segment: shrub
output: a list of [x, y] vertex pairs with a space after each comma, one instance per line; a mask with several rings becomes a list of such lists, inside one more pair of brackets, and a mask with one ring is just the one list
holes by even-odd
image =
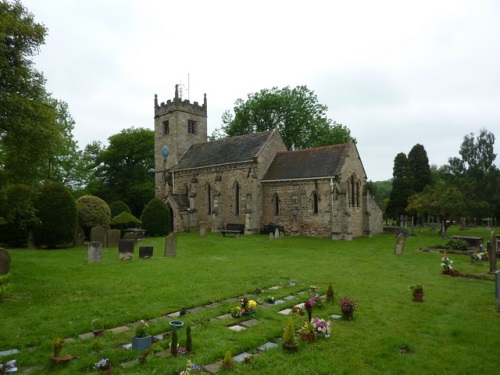
[[35, 226], [33, 231], [35, 243], [39, 246], [45, 245], [49, 248], [53, 248], [59, 245], [63, 245], [72, 244], [77, 227], [77, 221], [78, 217], [76, 203], [71, 193], [62, 183], [56, 182], [46, 182], [41, 188], [37, 198], [34, 203], [35, 208], [40, 222]]
[[469, 245], [468, 244], [465, 240], [460, 239], [450, 238], [443, 246], [444, 249], [447, 249], [464, 251], [468, 250]]
[[291, 317], [287, 320], [287, 324], [285, 330], [284, 328], [283, 342], [285, 345], [292, 346], [296, 345], [295, 334], [295, 329], [293, 320]]
[[11, 285], [9, 282], [10, 274], [8, 273], [4, 275], [0, 275], [0, 302], [11, 294]]
[[170, 212], [167, 206], [161, 199], [155, 198], [150, 201], [144, 209], [142, 213], [140, 218], [142, 222], [143, 229], [145, 229], [148, 236], [157, 236], [168, 235], [170, 231]]
[[84, 230], [88, 237], [91, 228], [95, 226], [101, 225], [105, 226], [109, 224], [111, 219], [111, 212], [106, 202], [98, 197], [90, 195], [86, 195], [77, 199], [78, 219], [79, 224]]
[[118, 229], [123, 230], [129, 228], [138, 228], [141, 226], [142, 222], [137, 218], [130, 213], [128, 212], [122, 212], [116, 216], [111, 220], [110, 225], [113, 229]]
[[118, 215], [124, 212], [128, 213], [132, 213], [128, 205], [122, 201], [113, 201], [109, 206], [111, 213], [111, 218], [115, 218]]

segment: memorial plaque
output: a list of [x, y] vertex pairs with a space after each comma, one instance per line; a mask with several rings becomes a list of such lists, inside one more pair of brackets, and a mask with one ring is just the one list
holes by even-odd
[[119, 260], [128, 260], [133, 259], [134, 251], [134, 240], [124, 239], [119, 241]]

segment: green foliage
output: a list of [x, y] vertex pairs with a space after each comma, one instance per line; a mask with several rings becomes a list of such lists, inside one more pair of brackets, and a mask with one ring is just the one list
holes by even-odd
[[368, 190], [372, 195], [375, 201], [380, 208], [385, 212], [384, 200], [389, 199], [391, 193], [392, 187], [392, 183], [391, 179], [386, 181], [368, 181], [366, 185]]
[[105, 201], [98, 197], [89, 195], [85, 195], [77, 199], [76, 203], [78, 210], [78, 223], [87, 233], [92, 227], [96, 226], [101, 225], [105, 226], [109, 224], [111, 219], [111, 212], [108, 205]]
[[431, 177], [431, 172], [428, 157], [425, 148], [421, 144], [416, 144], [411, 150], [408, 155], [408, 163], [412, 179], [412, 186], [413, 190], [417, 193], [421, 192], [424, 188], [432, 182]]
[[406, 213], [406, 208], [408, 204], [408, 198], [415, 193], [412, 188], [413, 181], [407, 157], [404, 153], [399, 153], [395, 158], [394, 162], [393, 173], [392, 190], [390, 194], [389, 202], [386, 210], [387, 214], [399, 220], [400, 216]]
[[142, 228], [146, 230], [146, 234], [149, 236], [161, 236], [168, 235], [170, 231], [170, 211], [166, 205], [162, 200], [158, 198], [153, 198], [147, 205], [144, 209], [140, 218], [142, 223]]
[[326, 300], [329, 302], [333, 302], [334, 296], [333, 284], [331, 282], [328, 286], [326, 294]]
[[283, 342], [284, 344], [289, 346], [293, 346], [297, 344], [295, 337], [295, 328], [293, 319], [290, 316], [287, 321], [283, 336]]
[[110, 225], [113, 229], [118, 229], [122, 230], [130, 228], [137, 228], [141, 227], [142, 223], [141, 220], [138, 219], [130, 213], [126, 212], [122, 212], [116, 216], [111, 220]]
[[15, 247], [25, 246], [27, 243], [29, 230], [38, 222], [33, 205], [33, 199], [34, 191], [30, 186], [23, 184], [10, 184], [5, 187], [3, 194], [2, 204], [0, 208], [1, 215], [4, 219], [4, 224], [0, 224], [0, 241]]
[[[350, 132], [348, 128], [331, 120], [326, 117], [327, 106], [319, 104], [313, 91], [304, 86], [298, 86], [292, 89], [287, 86], [281, 89], [274, 87], [270, 90], [264, 89], [257, 93], [249, 94], [247, 100], [238, 99], [235, 103], [234, 116], [226, 110], [222, 118], [223, 126], [222, 130], [228, 136], [241, 135], [270, 130], [278, 128], [286, 146], [290, 149], [298, 149], [345, 143], [352, 139]], [[213, 138], [217, 138], [219, 131], [215, 130]]]
[[33, 231], [35, 243], [39, 246], [45, 245], [49, 248], [53, 248], [59, 245], [65, 245], [72, 244], [77, 226], [78, 214], [75, 200], [67, 188], [62, 183], [54, 182], [46, 182], [41, 188], [34, 205], [40, 222], [35, 226]]
[[123, 212], [131, 213], [131, 211], [128, 205], [122, 201], [118, 200], [113, 202], [109, 205], [111, 213], [111, 218], [113, 218]]
[[453, 238], [451, 238], [447, 240], [443, 246], [444, 249], [457, 250], [464, 251], [468, 250], [469, 246], [467, 242], [465, 240]]
[[229, 350], [228, 349], [225, 353], [222, 363], [224, 367], [233, 367], [235, 363], [231, 354], [231, 351]]
[[0, 275], [0, 302], [1, 302], [6, 298], [12, 294], [12, 285], [10, 282], [10, 274], [8, 273], [4, 275]]

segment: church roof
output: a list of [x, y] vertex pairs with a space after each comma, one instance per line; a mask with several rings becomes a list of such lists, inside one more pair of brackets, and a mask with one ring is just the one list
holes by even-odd
[[178, 162], [172, 169], [175, 171], [227, 164], [239, 163], [251, 161], [256, 157], [271, 135], [274, 130], [263, 132], [250, 134], [239, 136], [235, 136], [209, 142], [192, 144]]
[[339, 174], [347, 144], [339, 144], [314, 148], [291, 151], [286, 151], [278, 152], [272, 162], [265, 174], [262, 180], [263, 182], [267, 181], [286, 180], [305, 179], [325, 177], [332, 177]]

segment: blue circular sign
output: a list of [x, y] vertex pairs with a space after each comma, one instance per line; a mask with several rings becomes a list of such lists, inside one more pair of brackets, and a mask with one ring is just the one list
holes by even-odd
[[168, 146], [164, 145], [161, 150], [161, 153], [164, 159], [166, 159], [169, 155], [169, 150]]

